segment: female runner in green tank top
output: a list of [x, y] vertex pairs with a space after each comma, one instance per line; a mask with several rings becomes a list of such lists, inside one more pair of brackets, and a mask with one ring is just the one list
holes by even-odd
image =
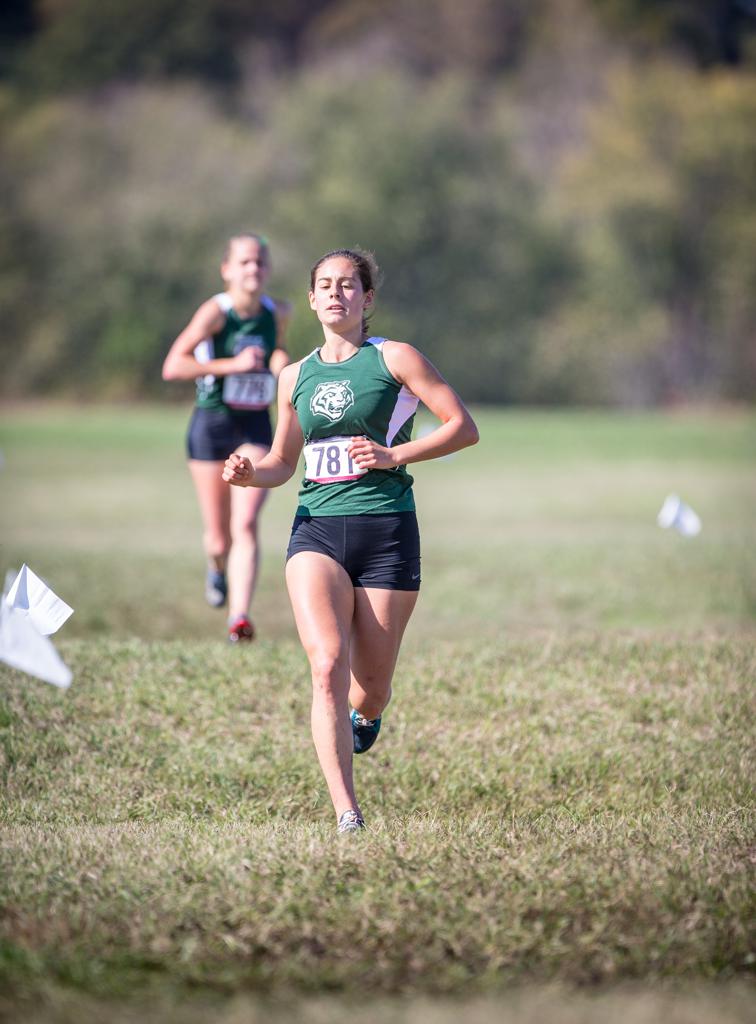
[[221, 478], [224, 460], [232, 449], [258, 460], [271, 448], [271, 425], [268, 407], [275, 397], [275, 381], [282, 367], [290, 362], [285, 343], [285, 331], [290, 310], [289, 303], [272, 300], [264, 291], [271, 272], [268, 242], [261, 235], [244, 233], [229, 238], [220, 268], [225, 291], [203, 302], [174, 342], [163, 363], [164, 380], [196, 380], [197, 397], [187, 436], [188, 464], [198, 498], [203, 526], [203, 544], [208, 563], [205, 587], [206, 600], [214, 607], [228, 606], [228, 639], [235, 642], [252, 640], [255, 629], [249, 617], [258, 571], [260, 553], [258, 526], [266, 491], [232, 491]]
[[[279, 486], [292, 478], [304, 448], [305, 471], [287, 559], [286, 580], [299, 634], [310, 663], [313, 688], [311, 724], [316, 750], [336, 813], [339, 832], [357, 831], [365, 826], [353, 786], [352, 755], [367, 750], [377, 737], [383, 711], [390, 699], [392, 679], [404, 631], [417, 599], [420, 575], [419, 545], [411, 479], [405, 465], [446, 455], [478, 441], [477, 427], [457, 395], [422, 354], [408, 344], [367, 336], [366, 310], [373, 304], [377, 271], [370, 255], [358, 250], [337, 250], [323, 256], [312, 268], [309, 301], [323, 328], [324, 344], [304, 359], [282, 369], [279, 380], [278, 421], [271, 451], [255, 463], [240, 453], [229, 455], [222, 478], [235, 486], [265, 488]], [[411, 441], [412, 420], [419, 401], [441, 422], [433, 432]]]

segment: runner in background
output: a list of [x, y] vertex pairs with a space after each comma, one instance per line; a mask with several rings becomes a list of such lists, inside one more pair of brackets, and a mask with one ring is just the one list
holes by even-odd
[[290, 310], [289, 304], [268, 298], [264, 290], [270, 274], [269, 246], [263, 236], [243, 233], [229, 238], [220, 268], [225, 290], [204, 302], [174, 342], [163, 364], [164, 380], [197, 380], [196, 403], [187, 434], [187, 454], [202, 516], [204, 549], [207, 559], [205, 598], [214, 608], [228, 606], [228, 638], [233, 642], [253, 640], [256, 631], [249, 615], [260, 563], [258, 523], [266, 491], [231, 489], [221, 476], [225, 459], [232, 450], [258, 462], [271, 447], [272, 433], [269, 406], [275, 397], [277, 376], [290, 361], [285, 346], [285, 329]]

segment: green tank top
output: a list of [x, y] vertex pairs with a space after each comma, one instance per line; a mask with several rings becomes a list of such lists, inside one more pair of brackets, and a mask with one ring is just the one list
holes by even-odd
[[226, 411], [233, 415], [267, 407], [275, 396], [275, 383], [268, 369], [271, 354], [276, 347], [277, 331], [274, 302], [266, 296], [262, 296], [260, 313], [250, 318], [243, 318], [234, 310], [230, 296], [226, 293], [220, 293], [213, 297], [225, 315], [225, 324], [215, 335], [201, 342], [194, 350], [194, 355], [200, 363], [215, 359], [232, 357], [248, 346], [255, 345], [264, 349], [266, 371], [217, 377], [210, 373], [196, 379], [196, 404], [197, 408]]
[[[292, 401], [307, 445], [337, 437], [367, 436], [387, 448], [410, 440], [418, 399], [389, 372], [383, 357], [383, 338], [369, 338], [352, 357], [341, 363], [325, 363], [318, 348], [302, 361], [292, 396]], [[333, 482], [321, 482], [305, 477], [301, 485], [297, 515], [313, 516], [392, 513], [414, 510], [413, 479], [403, 465], [389, 470], [371, 470], [353, 479], [337, 479]], [[345, 458], [335, 446], [319, 445], [320, 458]]]

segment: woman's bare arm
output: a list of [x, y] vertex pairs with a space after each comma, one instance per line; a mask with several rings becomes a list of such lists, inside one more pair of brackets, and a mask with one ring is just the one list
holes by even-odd
[[440, 421], [440, 425], [430, 433], [420, 438], [388, 448], [368, 439], [356, 438], [350, 447], [350, 453], [358, 464], [367, 469], [382, 469], [437, 458], [477, 443], [479, 435], [476, 425], [459, 397], [428, 360], [415, 347], [396, 341], [386, 341], [383, 348], [384, 359], [391, 374], [411, 391]]
[[295, 473], [303, 445], [303, 435], [291, 399], [298, 375], [300, 362], [284, 367], [279, 378], [277, 426], [271, 450], [254, 465], [247, 457], [232, 453], [226, 461], [222, 475], [224, 480], [233, 485], [272, 488], [286, 483]]
[[224, 376], [233, 373], [242, 373], [260, 369], [263, 357], [261, 349], [255, 346], [247, 346], [236, 356], [200, 362], [194, 355], [195, 348], [202, 342], [210, 338], [222, 328], [225, 321], [225, 315], [214, 299], [209, 299], [200, 306], [187, 326], [178, 336], [172, 345], [165, 359], [162, 370], [163, 380], [192, 380], [204, 375]]

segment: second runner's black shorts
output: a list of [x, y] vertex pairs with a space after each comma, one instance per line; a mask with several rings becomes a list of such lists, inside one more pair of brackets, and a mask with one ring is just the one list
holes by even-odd
[[232, 414], [223, 410], [195, 408], [189, 424], [186, 441], [188, 459], [203, 461], [223, 461], [242, 444], [248, 443], [270, 448], [272, 441], [272, 430], [269, 412], [265, 409]]
[[414, 591], [420, 590], [420, 540], [416, 514], [412, 511], [389, 514], [372, 514], [329, 516], [295, 516], [286, 559], [302, 551], [315, 551], [331, 557], [345, 569], [354, 587]]

